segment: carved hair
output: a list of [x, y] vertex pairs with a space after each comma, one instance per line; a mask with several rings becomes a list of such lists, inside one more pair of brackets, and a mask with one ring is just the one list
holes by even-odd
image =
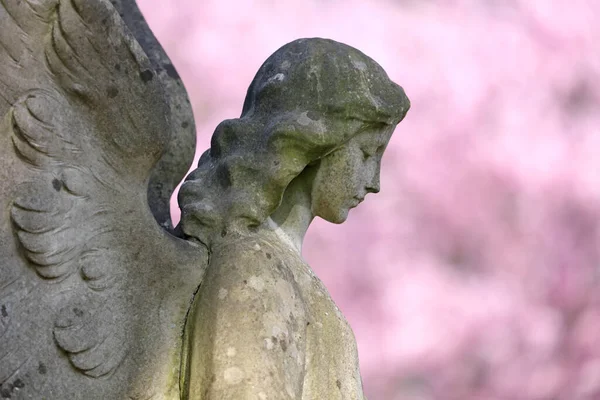
[[247, 228], [260, 225], [273, 213], [280, 203], [286, 187], [308, 164], [324, 157], [364, 130], [375, 126], [396, 125], [404, 118], [410, 104], [402, 88], [390, 80], [385, 72], [376, 62], [352, 47], [330, 40], [314, 38], [297, 40], [282, 47], [266, 60], [259, 70], [248, 90], [241, 117], [224, 121], [216, 128], [211, 141], [211, 148], [202, 155], [197, 169], [188, 176], [180, 191], [178, 199], [182, 210], [181, 227], [185, 235], [195, 238], [209, 246], [214, 234], [225, 236], [230, 228]]

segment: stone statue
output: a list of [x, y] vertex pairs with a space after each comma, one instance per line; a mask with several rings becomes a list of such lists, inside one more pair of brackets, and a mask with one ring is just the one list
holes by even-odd
[[167, 211], [169, 194], [191, 164], [194, 128], [188, 101], [174, 68], [148, 30], [132, 0], [1, 0], [0, 5], [0, 185], [2, 204], [0, 241], [0, 399], [363, 399], [355, 342], [352, 331], [323, 286], [300, 256], [303, 236], [315, 215], [340, 224], [367, 193], [379, 191], [379, 163], [392, 132], [410, 107], [405, 94], [374, 61], [350, 46], [324, 39], [300, 39], [284, 46], [265, 62], [249, 88], [241, 118], [221, 122], [213, 135], [211, 146], [180, 190], [181, 224], [173, 230]]
[[183, 393], [194, 399], [363, 399], [355, 341], [352, 331], [322, 284], [301, 257], [302, 240], [315, 215], [334, 223], [345, 222], [349, 209], [358, 205], [367, 194], [379, 192], [379, 173], [381, 158], [396, 125], [401, 121], [410, 105], [402, 89], [391, 81], [378, 64], [357, 50], [337, 42], [321, 39], [302, 39], [283, 46], [264, 63], [249, 88], [241, 118], [221, 122], [212, 138], [211, 149], [202, 156], [197, 170], [190, 175], [180, 191], [179, 200], [182, 210], [181, 228], [185, 237], [196, 239], [211, 249], [211, 259], [203, 284], [192, 305], [186, 328], [182, 381]]

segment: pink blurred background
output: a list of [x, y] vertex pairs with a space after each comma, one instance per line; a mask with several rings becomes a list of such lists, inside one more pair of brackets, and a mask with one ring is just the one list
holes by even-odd
[[600, 131], [600, 23], [600, 2], [593, 0], [343, 0], [204, 0], [138, 0], [153, 30], [173, 60], [191, 96], [197, 124], [199, 151], [208, 148], [213, 129], [223, 119], [239, 116], [246, 89], [261, 63], [280, 46], [299, 37], [327, 37], [355, 46], [379, 62], [393, 79], [405, 88], [413, 108], [397, 129], [383, 160], [381, 193], [368, 199], [341, 227], [318, 221], [310, 228], [304, 255], [328, 288], [356, 332], [366, 393], [370, 400], [497, 399], [600, 400]]

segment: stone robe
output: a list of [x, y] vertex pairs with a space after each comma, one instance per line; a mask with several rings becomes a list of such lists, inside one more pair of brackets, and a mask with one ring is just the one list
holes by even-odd
[[184, 398], [199, 400], [253, 400], [278, 399], [313, 400], [364, 400], [359, 370], [356, 343], [352, 330], [323, 285], [297, 251], [273, 231], [265, 229], [249, 235], [227, 240], [221, 245], [214, 246], [207, 274], [191, 308], [184, 343]]

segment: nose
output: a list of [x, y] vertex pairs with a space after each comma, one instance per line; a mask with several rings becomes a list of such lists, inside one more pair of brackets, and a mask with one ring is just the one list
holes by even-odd
[[374, 170], [371, 174], [371, 178], [369, 182], [367, 184], [365, 188], [368, 194], [369, 193], [378, 193], [380, 190], [380, 169], [378, 164], [374, 169]]
[[380, 186], [378, 181], [377, 184], [368, 185], [366, 188], [367, 193], [379, 193], [380, 189]]

